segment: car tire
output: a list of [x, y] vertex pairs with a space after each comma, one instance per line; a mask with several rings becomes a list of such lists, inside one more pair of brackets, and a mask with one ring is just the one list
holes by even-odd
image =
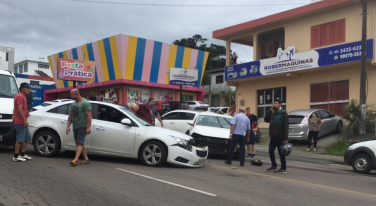
[[57, 134], [53, 132], [49, 131], [43, 131], [36, 134], [34, 138], [35, 140], [33, 144], [35, 152], [40, 156], [45, 157], [51, 157], [55, 156], [59, 153], [61, 146], [60, 140]]
[[336, 131], [335, 132], [339, 134], [342, 132], [343, 124], [343, 122], [341, 121], [339, 122], [338, 123], [336, 129]]
[[165, 164], [167, 159], [167, 150], [165, 146], [161, 142], [157, 141], [149, 141], [143, 145], [140, 151], [140, 157], [143, 163], [147, 166], [153, 167], [157, 167], [161, 166]]
[[365, 153], [361, 153], [359, 154], [358, 154], [353, 158], [352, 165], [354, 171], [358, 173], [361, 173], [366, 174], [370, 172], [372, 168], [372, 161], [370, 157]]

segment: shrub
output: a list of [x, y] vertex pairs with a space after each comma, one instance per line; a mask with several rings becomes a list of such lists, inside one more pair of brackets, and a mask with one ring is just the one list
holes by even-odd
[[[359, 133], [360, 124], [361, 112], [361, 107], [358, 102], [357, 100], [351, 100], [350, 104], [346, 106], [345, 107], [344, 113], [343, 115], [343, 119], [346, 120], [346, 124], [344, 128], [344, 131], [347, 137], [355, 135]], [[376, 113], [375, 106], [373, 105], [366, 105], [366, 132], [374, 132], [375, 130], [375, 123]]]

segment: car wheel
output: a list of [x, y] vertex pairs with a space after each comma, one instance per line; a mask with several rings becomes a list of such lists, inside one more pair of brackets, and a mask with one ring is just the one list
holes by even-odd
[[372, 162], [370, 158], [367, 154], [363, 153], [356, 155], [353, 159], [352, 166], [354, 171], [360, 173], [366, 174], [370, 172], [372, 168]]
[[336, 133], [341, 133], [342, 131], [343, 126], [343, 122], [339, 121], [341, 122], [338, 122], [336, 129]]
[[161, 166], [161, 165], [165, 164], [165, 163], [167, 159], [167, 150], [163, 144], [157, 141], [149, 141], [151, 142], [147, 142], [141, 149], [141, 159], [144, 164], [148, 166], [155, 167]]
[[54, 133], [50, 131], [44, 131], [39, 133], [33, 138], [35, 138], [34, 145], [34, 149], [37, 154], [44, 157], [51, 157], [57, 155], [60, 150], [60, 140], [56, 133]]

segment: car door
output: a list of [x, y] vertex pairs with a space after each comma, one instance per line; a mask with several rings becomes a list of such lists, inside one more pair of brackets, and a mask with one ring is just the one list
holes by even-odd
[[175, 127], [175, 131], [178, 131], [182, 133], [186, 133], [190, 128], [192, 126], [188, 125], [189, 122], [193, 122], [193, 119], [194, 121], [196, 115], [195, 113], [185, 112], [180, 112], [178, 118], [174, 121]]
[[116, 108], [107, 105], [97, 104], [97, 117], [93, 119], [92, 126], [93, 124], [93, 137], [92, 150], [95, 152], [106, 153], [106, 152], [122, 154], [127, 154], [132, 155], [134, 152], [134, 148], [136, 133], [136, 126], [128, 126], [121, 124], [121, 120], [128, 117], [122, 112]]
[[[175, 121], [178, 119], [180, 112], [170, 112], [168, 113], [163, 116], [162, 115], [162, 119], [164, 126], [164, 128], [171, 129], [171, 130], [175, 130]], [[156, 121], [156, 126], [161, 127], [160, 123], [158, 122], [160, 121]]]
[[[56, 112], [56, 120], [59, 126], [59, 132], [61, 137], [64, 141], [64, 145], [61, 146], [64, 148], [69, 148], [73, 149], [76, 148], [76, 143], [74, 138], [73, 125], [71, 125], [71, 131], [67, 136], [66, 132], [67, 124], [69, 115], [70, 103], [54, 108], [54, 112]], [[90, 149], [92, 144], [93, 134], [92, 132], [91, 134], [87, 135], [85, 139], [85, 145], [87, 149]]]

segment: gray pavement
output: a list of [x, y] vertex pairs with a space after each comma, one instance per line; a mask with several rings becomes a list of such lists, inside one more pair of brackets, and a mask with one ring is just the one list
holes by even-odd
[[248, 161], [245, 167], [238, 167], [239, 162], [235, 160], [231, 166], [225, 165], [221, 157], [210, 158], [204, 167], [195, 169], [174, 167], [169, 165], [161, 168], [152, 168], [142, 165], [139, 161], [123, 158], [91, 156], [92, 164], [73, 168], [68, 164], [74, 154], [64, 152], [54, 158], [44, 158], [36, 156], [30, 149], [28, 150], [34, 159], [27, 162], [11, 162], [12, 150], [0, 147], [0, 205], [143, 205], [276, 205], [280, 206], [303, 205], [339, 205], [343, 206], [352, 205], [374, 205], [376, 198], [374, 191], [375, 180], [376, 174], [362, 175], [354, 173], [349, 166], [314, 163], [295, 161], [288, 158], [288, 174], [267, 173], [265, 169], [271, 166], [267, 157], [259, 157], [265, 162], [262, 167], [251, 166]]

